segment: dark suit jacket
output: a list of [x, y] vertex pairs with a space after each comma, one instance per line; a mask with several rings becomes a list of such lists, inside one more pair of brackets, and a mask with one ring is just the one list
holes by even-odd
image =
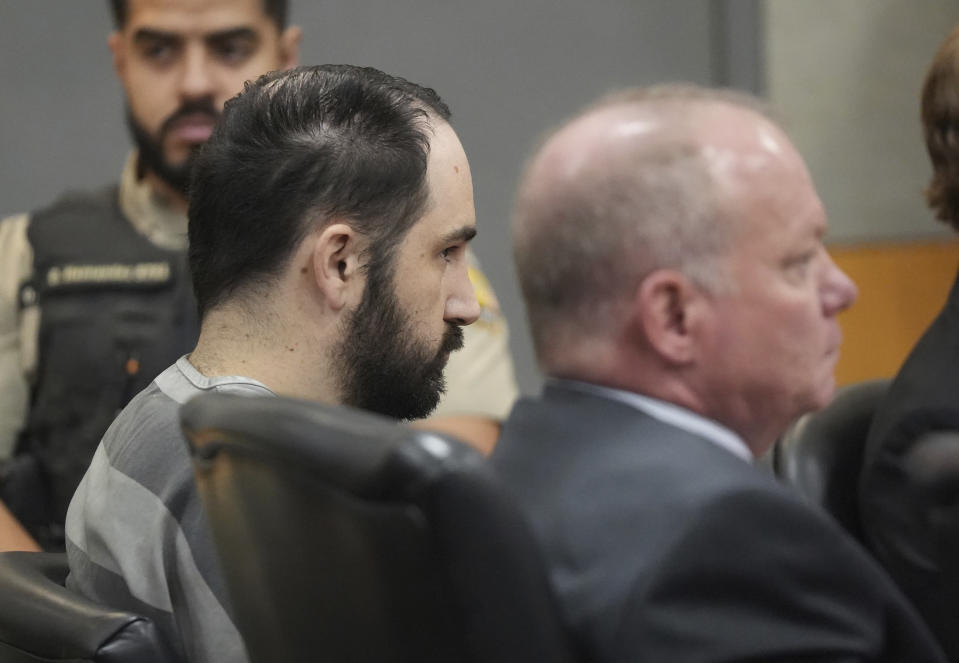
[[928, 622], [951, 660], [959, 662], [959, 564], [955, 552], [943, 547], [944, 535], [941, 524], [930, 518], [932, 504], [909, 482], [903, 469], [903, 458], [921, 434], [939, 430], [959, 430], [959, 282], [957, 278], [945, 306], [910, 354], [877, 410], [868, 438], [860, 484], [860, 512], [864, 533], [872, 549]]
[[943, 661], [923, 625], [879, 567], [825, 515], [815, 512], [760, 470], [710, 441], [668, 425], [625, 404], [565, 387], [550, 385], [540, 399], [522, 399], [511, 412], [491, 461], [526, 511], [541, 543], [566, 622], [587, 660], [599, 663], [650, 661], [656, 663], [775, 661]]

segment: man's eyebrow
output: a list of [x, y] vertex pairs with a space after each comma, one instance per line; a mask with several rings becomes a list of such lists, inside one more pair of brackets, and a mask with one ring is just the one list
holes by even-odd
[[475, 226], [463, 226], [444, 235], [441, 239], [441, 243], [469, 242], [476, 236], [477, 230]]
[[204, 39], [209, 42], [214, 41], [222, 41], [236, 39], [258, 40], [258, 33], [253, 29], [249, 27], [237, 27], [215, 32], [205, 35]]
[[[239, 38], [244, 39], [257, 40], [257, 33], [253, 28], [242, 26], [208, 33], [202, 37], [206, 41], [221, 41]], [[154, 28], [148, 28], [144, 27], [137, 30], [134, 34], [134, 42], [151, 41], [177, 41], [183, 39], [182, 35], [176, 32], [167, 31]]]
[[153, 41], [167, 41], [178, 40], [182, 37], [176, 33], [152, 28], [138, 28], [134, 34], [134, 42]]

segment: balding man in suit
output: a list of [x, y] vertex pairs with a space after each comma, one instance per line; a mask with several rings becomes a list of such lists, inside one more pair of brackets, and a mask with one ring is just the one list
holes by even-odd
[[884, 573], [829, 517], [812, 509], [752, 464], [795, 417], [828, 404], [835, 390], [833, 371], [841, 338], [836, 316], [856, 300], [856, 288], [825, 251], [826, 216], [802, 158], [752, 97], [689, 86], [669, 86], [629, 92], [605, 99], [556, 131], [532, 159], [520, 188], [513, 229], [515, 257], [539, 361], [548, 377], [542, 396], [519, 401], [507, 422], [492, 461], [531, 518], [566, 620], [586, 659], [597, 662], [942, 661], [924, 625]]

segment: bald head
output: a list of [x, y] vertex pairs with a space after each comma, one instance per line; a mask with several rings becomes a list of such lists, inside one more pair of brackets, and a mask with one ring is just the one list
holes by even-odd
[[568, 354], [565, 347], [579, 338], [615, 337], [640, 281], [657, 269], [677, 269], [706, 290], [720, 290], [728, 286], [720, 259], [731, 241], [736, 215], [733, 202], [751, 170], [765, 168], [770, 159], [798, 158], [781, 131], [768, 119], [759, 101], [747, 95], [688, 86], [663, 86], [611, 95], [588, 109], [551, 135], [531, 160], [518, 194], [513, 227], [514, 254], [540, 362], [549, 369], [553, 352]]
[[532, 159], [519, 192], [514, 223], [515, 257], [540, 364], [547, 374], [611, 386], [671, 402], [728, 426], [758, 454], [797, 416], [825, 405], [832, 396], [840, 336], [837, 315], [855, 301], [856, 287], [834, 264], [825, 248], [826, 215], [802, 158], [782, 132], [750, 97], [686, 86], [670, 86], [618, 95], [593, 106], [554, 133]]

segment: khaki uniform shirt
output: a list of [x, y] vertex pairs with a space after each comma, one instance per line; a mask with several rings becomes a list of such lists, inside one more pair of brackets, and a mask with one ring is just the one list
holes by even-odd
[[[33, 253], [26, 234], [30, 218], [26, 213], [0, 220], [0, 459], [12, 454], [17, 435], [25, 423], [28, 407], [29, 386], [36, 368], [39, 327], [39, 309], [36, 305], [19, 309], [19, 287], [31, 277]], [[508, 349], [507, 327], [492, 289], [471, 252], [469, 273], [482, 309], [480, 320], [464, 329], [464, 348], [451, 355], [446, 371], [447, 392], [434, 415], [473, 414], [500, 420], [505, 417], [517, 395], [513, 365]], [[136, 154], [131, 154], [122, 172], [119, 189], [119, 206], [135, 228], [157, 246], [184, 251], [187, 247], [187, 217], [165, 206], [154, 196], [149, 186], [137, 178]]]

